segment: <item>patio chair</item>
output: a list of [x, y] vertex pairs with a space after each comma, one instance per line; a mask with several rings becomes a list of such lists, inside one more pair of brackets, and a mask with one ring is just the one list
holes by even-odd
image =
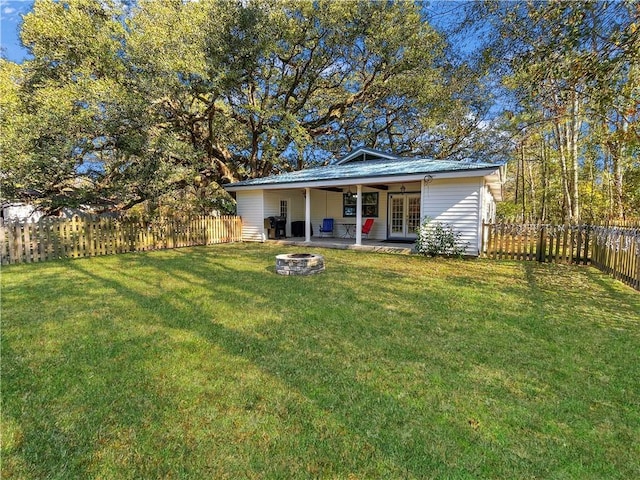
[[330, 236], [333, 236], [334, 224], [334, 219], [332, 218], [324, 218], [319, 230], [321, 238], [322, 236], [323, 238], [325, 234], [330, 234]]
[[362, 235], [367, 236], [367, 239], [372, 227], [374, 222], [374, 218], [370, 218], [366, 219], [364, 224], [362, 227]]

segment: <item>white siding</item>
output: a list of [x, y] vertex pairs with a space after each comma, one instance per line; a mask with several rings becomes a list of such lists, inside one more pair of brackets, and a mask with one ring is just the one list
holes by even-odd
[[237, 206], [237, 214], [242, 217], [242, 237], [243, 241], [254, 241], [263, 242], [266, 238], [266, 233], [264, 227], [264, 202], [262, 190], [251, 190], [247, 191], [239, 191], [236, 196]]
[[[426, 183], [422, 192], [422, 215], [436, 221], [447, 223], [453, 226], [454, 230], [461, 233], [461, 241], [467, 244], [467, 255], [478, 255], [481, 244], [481, 229], [483, 220], [490, 221], [495, 213], [495, 200], [481, 177], [472, 178], [436, 179]], [[305, 221], [305, 198], [301, 189], [282, 190], [245, 190], [237, 192], [238, 213], [243, 219], [243, 241], [265, 241], [268, 235], [263, 223], [266, 217], [280, 215], [280, 200], [288, 200], [288, 211], [287, 236], [291, 235], [291, 221]], [[314, 235], [318, 235], [323, 218], [334, 218], [336, 223], [355, 223], [355, 217], [343, 218], [343, 193], [315, 189], [311, 189], [311, 222]], [[377, 191], [379, 195], [379, 215], [375, 220], [374, 227], [369, 238], [384, 240], [387, 236], [388, 194], [400, 192], [401, 184], [389, 184], [389, 190], [378, 190], [364, 187], [362, 191]], [[407, 193], [420, 192], [420, 183], [404, 183]], [[342, 227], [337, 227], [334, 233], [337, 237], [343, 233]], [[355, 191], [355, 185], [350, 190]]]
[[[374, 219], [374, 224], [368, 238], [373, 239], [385, 240], [387, 237], [387, 227], [388, 205], [388, 191], [382, 190], [371, 190], [379, 192], [379, 216]], [[390, 190], [393, 190], [395, 186], [391, 185]], [[419, 192], [419, 184], [415, 189]], [[407, 191], [409, 190], [409, 186], [407, 186]]]
[[425, 185], [422, 197], [423, 216], [428, 217], [434, 221], [450, 224], [454, 230], [462, 234], [460, 240], [467, 245], [466, 254], [471, 255], [478, 255], [479, 251], [480, 237], [479, 227], [480, 221], [480, 192], [483, 180], [479, 178], [470, 178], [468, 179], [459, 179], [433, 180]]
[[290, 214], [290, 221], [305, 221], [305, 199], [303, 190], [291, 190], [289, 196], [290, 202], [289, 206]]
[[280, 199], [283, 198], [284, 193], [280, 191], [270, 191], [266, 190], [264, 193], [264, 215], [263, 219], [272, 216], [280, 216]]
[[[320, 226], [324, 218], [333, 218], [336, 223], [341, 222], [342, 210], [342, 193], [315, 189], [311, 189], [311, 223], [313, 227], [313, 232], [314, 236], [318, 236]], [[338, 232], [334, 230], [334, 235], [337, 235]]]
[[40, 218], [44, 216], [43, 212], [37, 210], [35, 206], [25, 204], [15, 203], [13, 204], [8, 204], [2, 207], [2, 218], [8, 221], [29, 222], [37, 222]]

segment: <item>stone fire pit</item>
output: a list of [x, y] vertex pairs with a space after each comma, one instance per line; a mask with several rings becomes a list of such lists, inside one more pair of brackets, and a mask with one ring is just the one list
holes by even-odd
[[321, 255], [305, 253], [299, 254], [281, 254], [276, 256], [276, 273], [283, 275], [309, 275], [319, 273], [325, 270], [324, 261], [324, 257]]

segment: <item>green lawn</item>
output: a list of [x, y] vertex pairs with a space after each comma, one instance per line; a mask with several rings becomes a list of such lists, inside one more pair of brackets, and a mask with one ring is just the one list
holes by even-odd
[[2, 478], [114, 479], [373, 478], [532, 478], [621, 479], [640, 478], [640, 295], [594, 269], [529, 263], [435, 259], [334, 250], [312, 249], [326, 256], [327, 272], [309, 277], [285, 277], [274, 274], [275, 254], [297, 248], [239, 244], [2, 267]]

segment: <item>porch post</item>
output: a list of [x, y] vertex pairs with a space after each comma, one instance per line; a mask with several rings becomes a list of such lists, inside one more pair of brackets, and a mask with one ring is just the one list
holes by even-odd
[[305, 242], [311, 242], [311, 206], [310, 193], [311, 189], [307, 186], [305, 189]]
[[356, 240], [355, 245], [358, 246], [362, 244], [362, 186], [363, 185], [359, 184], [355, 187], [357, 188], [356, 209]]

